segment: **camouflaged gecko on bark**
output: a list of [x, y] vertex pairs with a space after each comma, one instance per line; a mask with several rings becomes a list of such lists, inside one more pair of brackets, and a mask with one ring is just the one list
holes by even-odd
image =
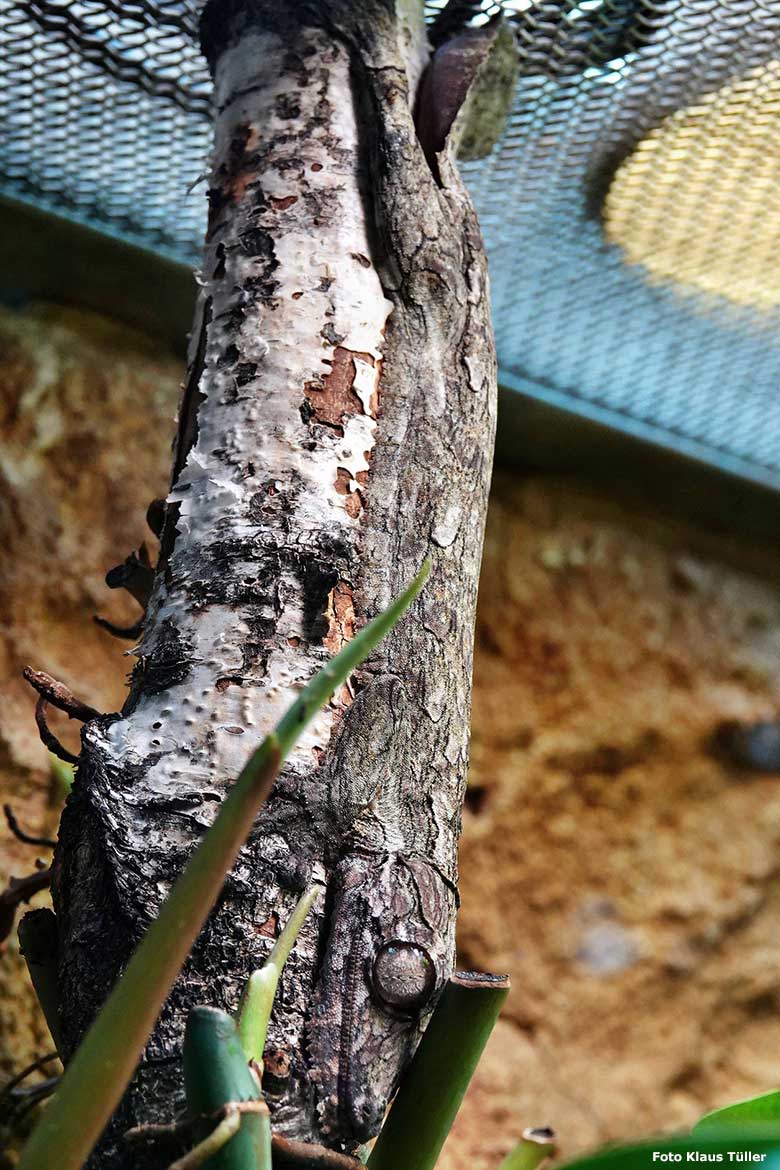
[[246, 758], [313, 672], [397, 593], [428, 555], [434, 563], [430, 581], [413, 610], [312, 724], [287, 762], [206, 930], [173, 993], [96, 1165], [135, 1166], [120, 1137], [131, 1125], [166, 1120], [181, 1090], [180, 1049], [186, 1011], [197, 1002], [234, 1009], [244, 979], [266, 957], [278, 928], [315, 870], [326, 876], [327, 894], [304, 927], [284, 974], [269, 1031], [264, 1086], [278, 1134], [350, 1150], [374, 1134], [453, 963], [458, 839], [467, 765], [474, 611], [495, 424], [495, 361], [484, 251], [473, 208], [454, 166], [451, 132], [422, 149], [412, 115], [430, 51], [413, 5], [383, 1], [312, 0], [291, 6], [213, 0], [205, 8], [201, 36], [215, 80], [216, 117], [201, 295], [157, 567], [129, 696], [123, 711], [85, 724], [79, 779], [64, 818], [55, 869], [66, 1043], [72, 1047]]

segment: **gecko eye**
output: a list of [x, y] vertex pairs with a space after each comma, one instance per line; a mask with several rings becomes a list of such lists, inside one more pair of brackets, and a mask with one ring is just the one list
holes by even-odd
[[430, 998], [436, 986], [436, 969], [433, 961], [426, 950], [418, 945], [398, 940], [392, 940], [381, 947], [374, 960], [372, 972], [372, 986], [378, 1000], [390, 1011], [404, 1015], [412, 1015], [421, 1009]]

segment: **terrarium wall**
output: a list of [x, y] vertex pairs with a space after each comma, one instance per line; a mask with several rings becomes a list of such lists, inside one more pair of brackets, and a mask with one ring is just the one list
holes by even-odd
[[[582, 480], [498, 470], [494, 482], [478, 621], [472, 768], [462, 852], [461, 965], [510, 972], [514, 988], [446, 1151], [441, 1170], [489, 1170], [525, 1125], [552, 1124], [564, 1155], [605, 1140], [686, 1126], [708, 1107], [773, 1086], [780, 1038], [780, 783], [739, 766], [713, 739], [724, 723], [772, 718], [780, 711], [780, 559], [759, 545], [716, 535], [660, 511], [617, 482], [611, 492]], [[104, 573], [150, 536], [143, 518], [150, 500], [164, 492], [182, 365], [142, 336], [94, 315], [43, 306], [0, 315], [0, 539], [0, 789], [26, 830], [54, 833], [61, 793], [33, 724], [33, 696], [20, 677], [25, 663], [47, 669], [98, 709], [117, 709], [131, 663], [122, 644], [93, 623], [95, 612], [127, 625], [139, 615], [134, 602], [105, 588]], [[5, 1078], [49, 1047], [12, 939], [0, 961], [0, 1074]], [[46, 851], [22, 845], [1, 828], [2, 877], [29, 872]], [[63, 717], [53, 728], [72, 749], [77, 746], [76, 729]]]

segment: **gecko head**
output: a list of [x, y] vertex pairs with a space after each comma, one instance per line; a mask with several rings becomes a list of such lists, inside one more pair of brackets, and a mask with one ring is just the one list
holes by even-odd
[[423, 859], [394, 854], [357, 851], [345, 856], [335, 871], [332, 888], [332, 909], [322, 964], [307, 1030], [307, 1050], [311, 1077], [316, 1087], [318, 1126], [323, 1143], [350, 1148], [373, 1137], [380, 1127], [387, 1107], [440, 993], [452, 970], [455, 891], [435, 867]]

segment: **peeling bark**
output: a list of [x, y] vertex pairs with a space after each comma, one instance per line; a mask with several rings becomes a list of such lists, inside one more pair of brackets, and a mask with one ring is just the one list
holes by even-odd
[[313, 0], [292, 6], [213, 0], [204, 13], [203, 41], [215, 78], [217, 116], [203, 280], [156, 575], [127, 703], [120, 714], [92, 719], [84, 728], [79, 776], [66, 810], [56, 860], [55, 903], [60, 923], [63, 1012], [69, 1046], [74, 1046], [245, 760], [315, 670], [403, 587], [430, 554], [434, 571], [412, 612], [311, 726], [291, 756], [167, 1007], [97, 1165], [138, 1166], [120, 1136], [130, 1125], [169, 1121], [180, 1095], [179, 1052], [186, 1010], [196, 1002], [234, 1009], [245, 977], [266, 957], [276, 929], [315, 870], [325, 872], [329, 896], [306, 925], [288, 965], [269, 1034], [265, 1085], [277, 1133], [347, 1151], [373, 1134], [453, 963], [457, 843], [467, 763], [474, 610], [493, 443], [495, 368], [484, 255], [476, 217], [445, 145], [434, 178], [415, 134], [412, 111], [422, 66], [420, 26], [396, 13], [391, 0]]

